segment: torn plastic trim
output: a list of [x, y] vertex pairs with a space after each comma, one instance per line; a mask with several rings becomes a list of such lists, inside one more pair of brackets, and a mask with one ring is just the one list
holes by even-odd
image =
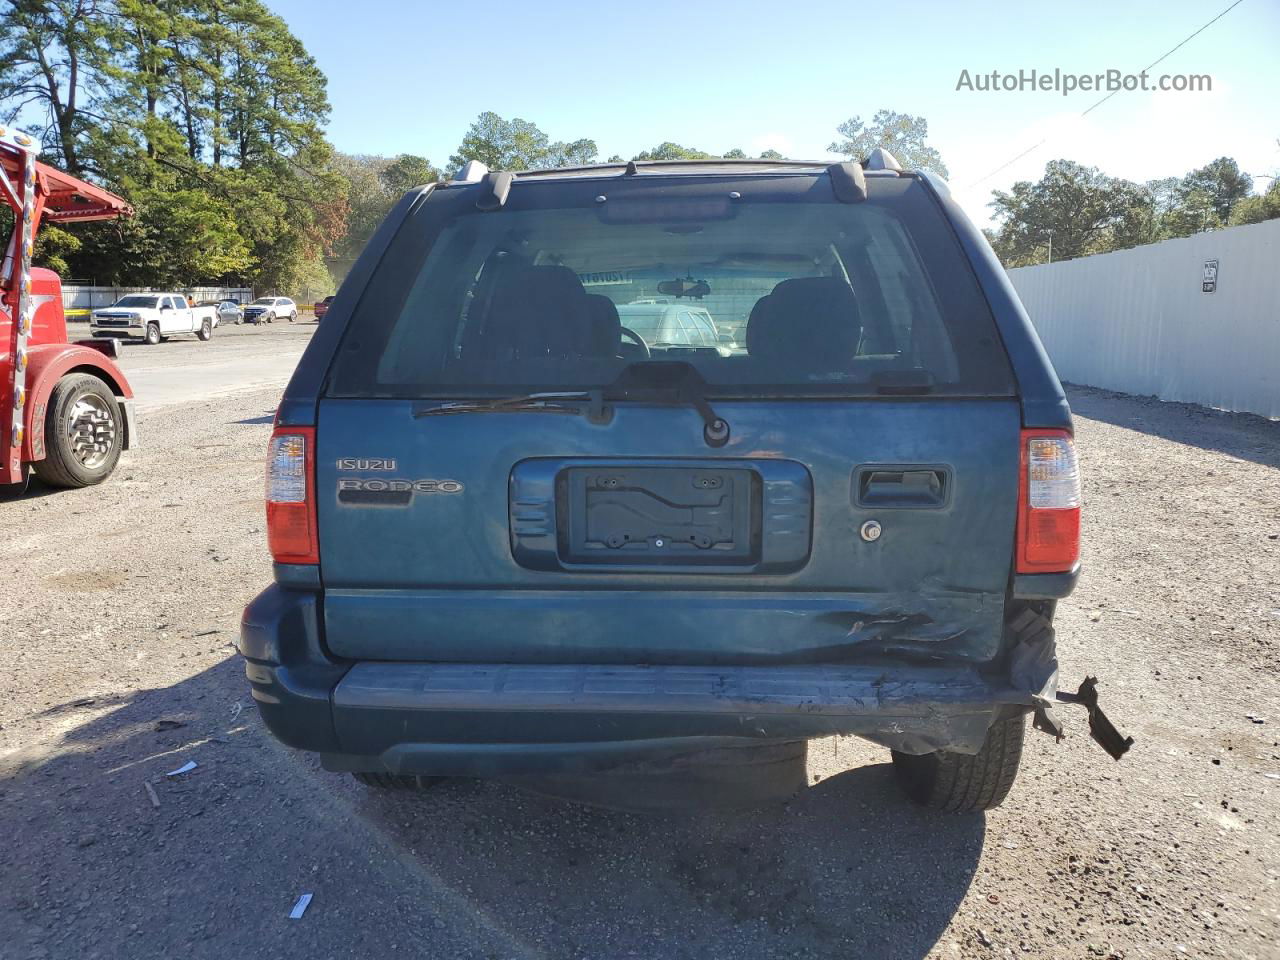
[[1048, 604], [1048, 613], [1029, 605], [1020, 611], [1009, 623], [1009, 627], [1018, 638], [1010, 656], [1010, 679], [1015, 689], [1029, 692], [1034, 705], [1033, 726], [1060, 741], [1066, 736], [1063, 726], [1052, 709], [1056, 703], [1078, 704], [1085, 707], [1089, 716], [1090, 735], [1109, 755], [1118, 761], [1130, 748], [1135, 740], [1121, 734], [1099, 708], [1096, 677], [1087, 677], [1074, 694], [1058, 692], [1057, 688], [1059, 667], [1056, 655], [1056, 637], [1052, 622], [1052, 604]]
[[1135, 739], [1131, 736], [1123, 736], [1098, 707], [1097, 677], [1086, 677], [1075, 694], [1058, 692], [1057, 697], [1059, 702], [1083, 705], [1087, 710], [1091, 737], [1115, 760], [1119, 760], [1132, 746]]

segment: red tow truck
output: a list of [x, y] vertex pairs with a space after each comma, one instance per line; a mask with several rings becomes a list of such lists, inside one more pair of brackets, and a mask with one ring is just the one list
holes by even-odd
[[0, 490], [23, 489], [33, 466], [43, 482], [56, 487], [81, 487], [105, 481], [115, 467], [121, 451], [136, 444], [132, 389], [116, 363], [118, 341], [110, 339], [68, 341], [60, 280], [54, 271], [30, 266], [34, 239], [41, 222], [60, 223], [111, 219], [132, 214], [132, 208], [122, 198], [37, 161], [40, 144], [27, 134], [0, 126], [0, 195], [13, 212], [14, 225], [0, 261], [0, 415]]

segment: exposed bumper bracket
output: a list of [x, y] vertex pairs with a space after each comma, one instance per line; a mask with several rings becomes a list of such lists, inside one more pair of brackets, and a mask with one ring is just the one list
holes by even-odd
[[[1134, 743], [1133, 737], [1124, 737], [1109, 720], [1098, 705], [1097, 677], [1087, 677], [1080, 685], [1076, 693], [1056, 692], [1058, 702], [1083, 705], [1087, 710], [1091, 737], [1115, 760], [1121, 759]], [[1061, 741], [1063, 735], [1061, 724], [1053, 714], [1051, 706], [1046, 705], [1037, 708], [1034, 721], [1036, 728], [1053, 735]]]

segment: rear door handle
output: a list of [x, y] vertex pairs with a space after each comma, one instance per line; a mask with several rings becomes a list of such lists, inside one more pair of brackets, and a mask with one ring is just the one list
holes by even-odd
[[950, 484], [950, 471], [944, 467], [906, 467], [873, 465], [858, 468], [855, 474], [855, 501], [858, 506], [901, 508], [936, 508], [946, 505]]

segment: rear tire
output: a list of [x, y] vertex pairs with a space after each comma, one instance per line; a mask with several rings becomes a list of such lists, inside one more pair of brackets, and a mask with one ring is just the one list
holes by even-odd
[[46, 458], [36, 463], [36, 471], [42, 481], [53, 487], [76, 488], [101, 483], [116, 467], [123, 444], [123, 419], [115, 396], [102, 380], [87, 374], [64, 375], [55, 385], [48, 404], [45, 426]]
[[941, 751], [919, 756], [892, 751], [892, 760], [900, 787], [913, 802], [949, 812], [969, 812], [993, 809], [1004, 800], [1013, 784], [1018, 771], [1025, 735], [1025, 714], [998, 719], [989, 729], [981, 750], [973, 756]]
[[205, 318], [197, 334], [199, 340], [204, 341], [209, 341], [213, 334], [213, 328], [211, 320]]
[[144, 338], [146, 344], [155, 346], [161, 342], [161, 336], [159, 326], [153, 323], [147, 325]]
[[446, 778], [438, 776], [410, 775], [403, 775], [375, 772], [353, 772], [352, 776], [362, 785], [376, 789], [404, 791], [425, 791], [435, 786]]

